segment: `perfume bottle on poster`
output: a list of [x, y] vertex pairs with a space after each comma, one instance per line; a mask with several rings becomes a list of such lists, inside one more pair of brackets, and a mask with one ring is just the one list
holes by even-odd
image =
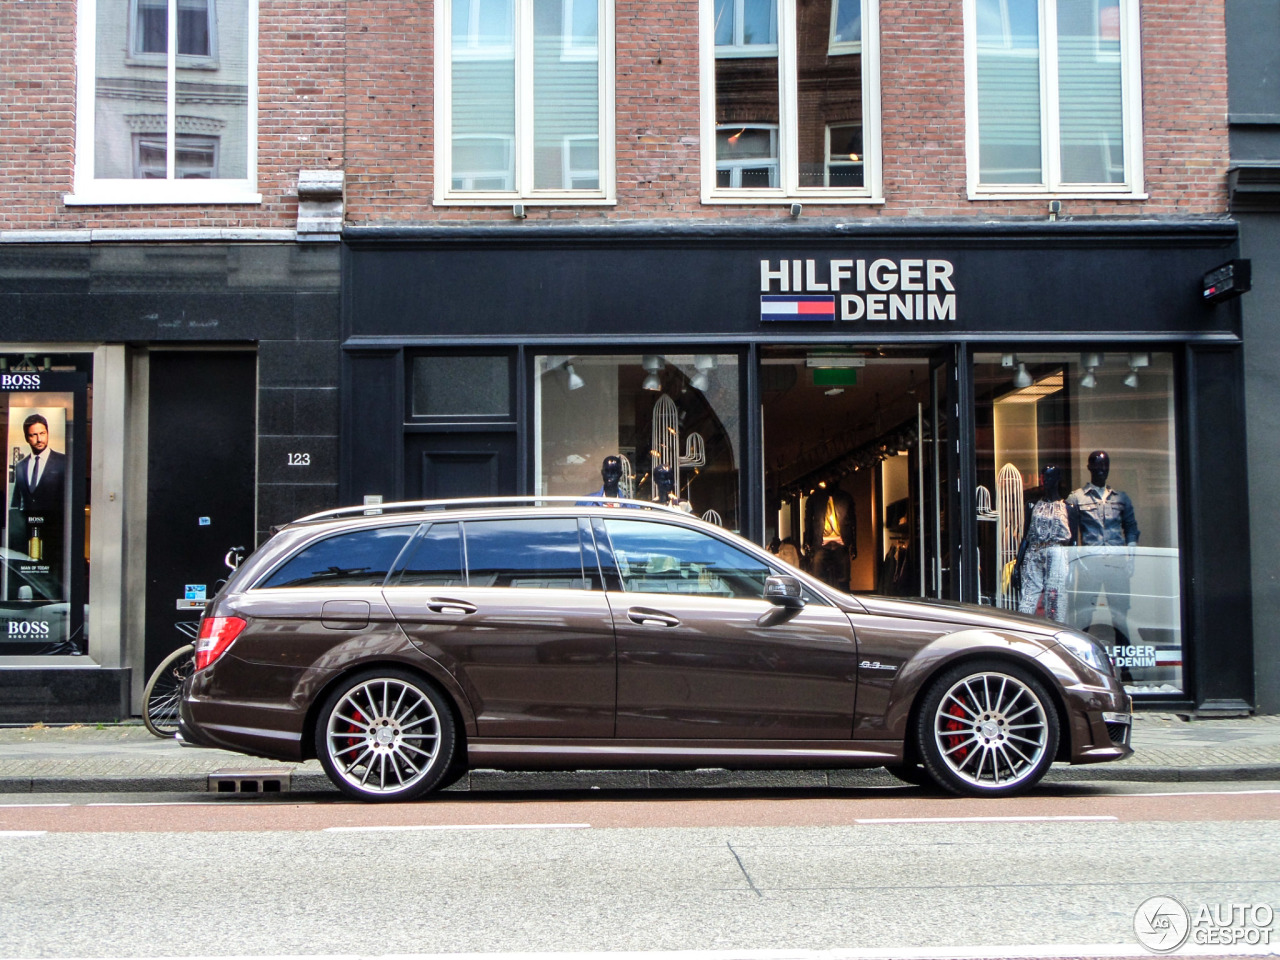
[[30, 534], [28, 542], [28, 554], [32, 560], [39, 561], [43, 559], [44, 544], [41, 535], [41, 527], [37, 524], [33, 524], [30, 529]]

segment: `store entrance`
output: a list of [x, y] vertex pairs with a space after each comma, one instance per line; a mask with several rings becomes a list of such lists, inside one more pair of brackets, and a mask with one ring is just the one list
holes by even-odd
[[953, 382], [949, 358], [921, 352], [903, 353], [873, 348], [764, 347], [761, 351], [761, 370], [766, 542], [782, 557], [832, 585], [851, 591], [909, 597], [957, 597], [958, 577], [951, 561], [955, 461], [954, 446], [945, 440], [955, 432], [946, 412], [956, 408], [947, 393]]

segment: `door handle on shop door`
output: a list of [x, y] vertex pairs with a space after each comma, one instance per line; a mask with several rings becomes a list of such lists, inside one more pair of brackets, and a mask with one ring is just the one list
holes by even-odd
[[443, 598], [433, 598], [427, 602], [427, 607], [431, 612], [442, 614], [466, 615], [475, 613], [478, 607], [465, 601]]
[[667, 627], [676, 627], [680, 625], [680, 621], [676, 617], [651, 609], [633, 607], [628, 610], [628, 619], [639, 626], [649, 623], [655, 623]]

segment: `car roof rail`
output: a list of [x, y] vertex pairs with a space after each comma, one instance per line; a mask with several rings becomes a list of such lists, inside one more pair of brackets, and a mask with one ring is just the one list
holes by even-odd
[[297, 519], [294, 524], [363, 515], [374, 516], [402, 512], [423, 512], [444, 511], [457, 508], [496, 507], [528, 505], [574, 506], [589, 507], [616, 506], [665, 512], [687, 517], [692, 514], [677, 507], [648, 501], [600, 496], [564, 496], [531, 495], [527, 496], [504, 496], [402, 501], [335, 508], [311, 514]]

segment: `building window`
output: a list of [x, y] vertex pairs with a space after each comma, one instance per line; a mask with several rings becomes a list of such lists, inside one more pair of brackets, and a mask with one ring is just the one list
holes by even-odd
[[966, 28], [970, 126], [969, 141], [970, 195], [1068, 193], [1137, 193], [1141, 188], [1137, 0], [966, 0]]
[[826, 186], [857, 188], [864, 185], [864, 169], [861, 125], [855, 124], [834, 124], [827, 127]]
[[256, 192], [256, 44], [257, 0], [79, 0], [77, 148], [75, 192], [65, 199], [68, 204], [156, 203], [257, 203], [262, 199]]
[[613, 7], [607, 0], [437, 0], [437, 173], [435, 197], [436, 203], [489, 204], [523, 201], [613, 203]]
[[[820, 202], [879, 200], [879, 93], [876, 0], [702, 0], [703, 140], [715, 148], [703, 150], [703, 198], [705, 202], [765, 202], [810, 197]], [[856, 160], [832, 160], [832, 132], [838, 152], [850, 139], [857, 140]], [[846, 167], [858, 163], [857, 177]]]

